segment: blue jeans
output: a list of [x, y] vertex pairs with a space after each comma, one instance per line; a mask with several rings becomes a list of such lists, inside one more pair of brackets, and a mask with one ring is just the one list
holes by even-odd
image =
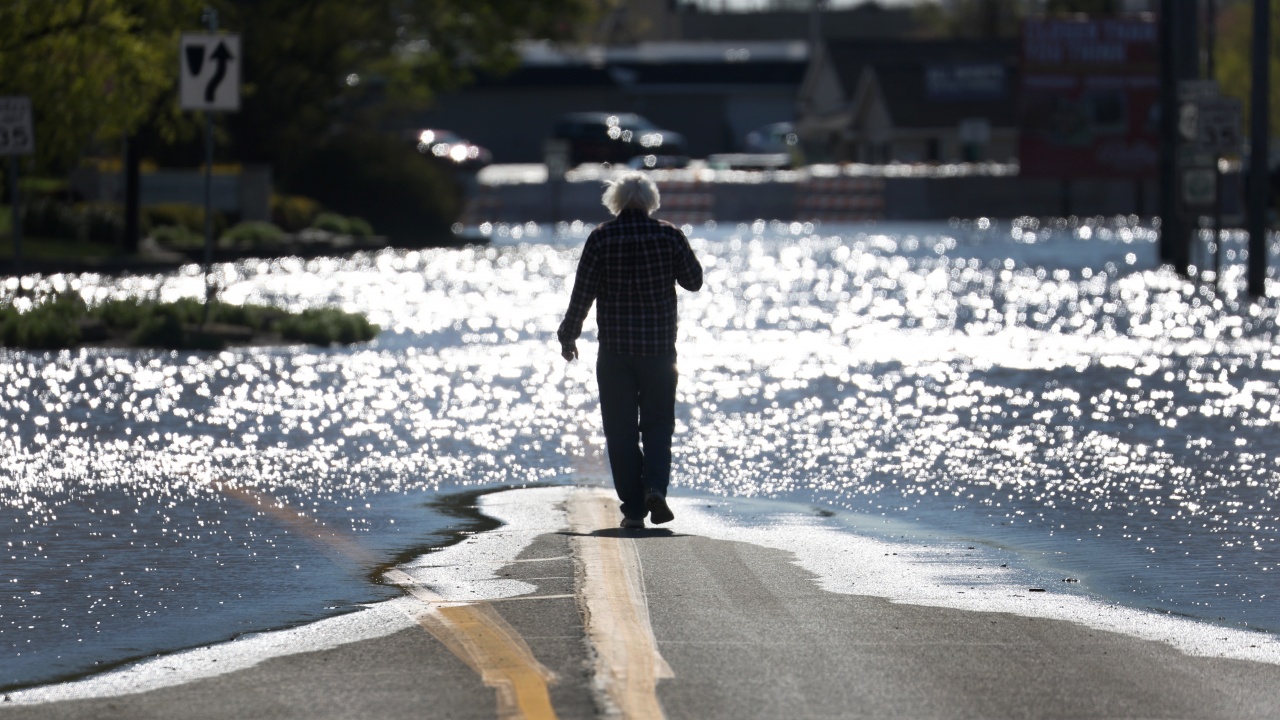
[[622, 355], [601, 350], [598, 355], [597, 370], [601, 409], [608, 456], [616, 492], [622, 503], [622, 513], [628, 518], [644, 518], [647, 513], [644, 502], [647, 493], [656, 493], [665, 497], [669, 486], [677, 374], [675, 353], [657, 357]]

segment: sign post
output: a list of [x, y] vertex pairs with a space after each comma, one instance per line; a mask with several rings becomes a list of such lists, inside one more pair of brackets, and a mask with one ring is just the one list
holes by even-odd
[[24, 272], [21, 203], [19, 183], [20, 175], [20, 156], [34, 154], [34, 134], [30, 98], [25, 96], [0, 97], [0, 155], [9, 155], [9, 183], [12, 207], [11, 220], [15, 269], [20, 280]]
[[561, 188], [568, 166], [570, 155], [570, 145], [568, 140], [558, 139], [549, 139], [544, 141], [543, 149], [544, 161], [547, 169], [548, 183], [551, 193], [551, 214], [553, 226], [559, 223], [561, 206]]
[[241, 56], [239, 35], [217, 35], [218, 18], [216, 9], [206, 8], [204, 16], [209, 34], [186, 34], [182, 36], [179, 57], [181, 107], [185, 110], [197, 110], [205, 112], [205, 141], [206, 159], [205, 166], [204, 269], [206, 289], [205, 308], [205, 323], [209, 318], [210, 305], [215, 293], [211, 277], [213, 257], [212, 209], [212, 174], [214, 149], [212, 113], [216, 111], [238, 111], [240, 102], [240, 78]]
[[1205, 212], [1212, 212], [1211, 232], [1215, 295], [1221, 290], [1221, 240], [1223, 185], [1220, 164], [1221, 157], [1240, 154], [1243, 143], [1241, 102], [1237, 99], [1220, 96], [1217, 82], [1212, 80], [1183, 81], [1179, 84], [1178, 137], [1180, 147], [1178, 159], [1182, 203], [1188, 214], [1198, 217]]

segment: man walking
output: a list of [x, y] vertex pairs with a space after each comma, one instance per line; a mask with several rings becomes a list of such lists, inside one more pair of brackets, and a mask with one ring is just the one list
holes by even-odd
[[628, 172], [608, 184], [602, 202], [616, 217], [598, 226], [588, 237], [582, 251], [566, 316], [557, 331], [564, 359], [571, 361], [578, 357], [576, 343], [592, 302], [596, 302], [599, 350], [596, 370], [607, 450], [615, 488], [621, 502], [622, 528], [644, 529], [646, 515], [657, 525], [675, 518], [665, 501], [669, 483], [677, 374], [675, 343], [677, 331], [676, 283], [690, 292], [700, 290], [704, 273], [684, 234], [675, 225], [649, 217], [661, 202], [655, 182], [641, 172]]

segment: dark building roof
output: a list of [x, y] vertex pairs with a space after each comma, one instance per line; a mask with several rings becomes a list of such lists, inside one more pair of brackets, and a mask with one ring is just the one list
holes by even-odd
[[[811, 27], [810, 11], [703, 12], [695, 8], [688, 8], [680, 13], [680, 33], [684, 40], [744, 40], [748, 39], [773, 40], [780, 38], [808, 39]], [[827, 40], [866, 37], [904, 37], [920, 30], [911, 7], [886, 7], [874, 2], [867, 2], [851, 8], [823, 10], [821, 17], [821, 34]]]
[[540, 87], [631, 86], [636, 87], [666, 85], [800, 85], [807, 61], [770, 60], [735, 62], [727, 61], [713, 62], [691, 61], [661, 62], [619, 61], [595, 65], [584, 62], [579, 64], [524, 65], [510, 73], [501, 76], [487, 75], [477, 78], [477, 85], [483, 87]]

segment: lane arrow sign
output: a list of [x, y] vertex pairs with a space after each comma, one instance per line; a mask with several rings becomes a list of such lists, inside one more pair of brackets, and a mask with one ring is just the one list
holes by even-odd
[[241, 59], [240, 36], [235, 34], [193, 34], [183, 34], [180, 55], [180, 105], [185, 110], [212, 111], [239, 111], [240, 97]]
[[227, 48], [225, 42], [220, 42], [217, 48], [212, 55], [212, 59], [216, 62], [217, 67], [205, 90], [205, 101], [210, 104], [214, 103], [217, 88], [221, 83], [226, 75], [228, 62], [234, 58]]

